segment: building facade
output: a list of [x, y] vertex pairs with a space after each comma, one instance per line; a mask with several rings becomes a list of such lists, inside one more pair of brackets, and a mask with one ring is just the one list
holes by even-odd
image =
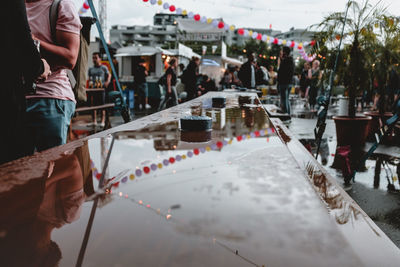
[[135, 45], [152, 46], [163, 46], [167, 44], [173, 44], [176, 42], [177, 38], [176, 26], [171, 25], [137, 26], [139, 25], [132, 26], [128, 26], [116, 25], [111, 27], [110, 34], [110, 39], [111, 43], [115, 42], [119, 43], [123, 46]]
[[275, 38], [291, 41], [295, 41], [300, 43], [309, 42], [314, 39], [315, 32], [306, 30], [307, 29], [295, 29], [293, 26], [289, 31], [285, 32], [281, 32], [274, 35]]
[[185, 18], [187, 17], [186, 15], [170, 14], [158, 13], [154, 15], [153, 20], [153, 25], [159, 25], [163, 26], [168, 25], [176, 25], [177, 23], [177, 19]]
[[229, 45], [231, 45], [231, 41], [234, 34], [230, 34], [227, 30], [215, 28], [209, 24], [200, 24], [194, 20], [186, 19], [186, 16], [174, 14], [165, 14], [161, 13], [154, 15], [152, 26], [133, 26], [113, 25], [110, 31], [110, 39], [111, 43], [117, 42], [123, 46], [136, 45], [170, 48], [175, 48], [179, 42], [203, 42], [208, 43], [225, 41]]
[[137, 45], [159, 47], [176, 48], [177, 43], [177, 19], [186, 17], [182, 15], [172, 14], [166, 14], [158, 13], [153, 18], [153, 25], [149, 26], [137, 26], [139, 25], [131, 26], [115, 25], [111, 27], [110, 34], [110, 39], [111, 43], [115, 42], [120, 43], [122, 46]]

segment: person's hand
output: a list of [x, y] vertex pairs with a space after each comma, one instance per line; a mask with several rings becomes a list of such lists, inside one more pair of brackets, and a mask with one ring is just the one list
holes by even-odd
[[172, 94], [172, 90], [170, 89], [167, 90], [168, 94]]
[[49, 65], [45, 59], [41, 59], [43, 63], [44, 67], [44, 72], [40, 75], [39, 79], [41, 79], [46, 80], [51, 74], [50, 66]]
[[104, 85], [105, 88], [109, 88], [108, 87], [110, 83], [111, 82], [105, 82]]
[[33, 34], [31, 34], [33, 40], [40, 40]]
[[50, 178], [53, 173], [55, 165], [54, 161], [50, 161], [52, 162], [49, 162], [49, 165], [47, 170], [48, 174], [47, 173], [47, 178]]

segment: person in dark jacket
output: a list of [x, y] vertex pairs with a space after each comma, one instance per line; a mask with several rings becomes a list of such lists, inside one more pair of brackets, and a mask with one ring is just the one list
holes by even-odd
[[279, 62], [278, 79], [278, 89], [280, 93], [281, 107], [282, 112], [290, 114], [289, 92], [293, 77], [294, 73], [294, 62], [292, 56], [290, 55], [291, 51], [289, 47], [284, 46], [281, 52]]
[[198, 85], [197, 95], [200, 96], [205, 94], [208, 92], [212, 91], [216, 91], [217, 88], [216, 87], [215, 81], [210, 78], [209, 76], [205, 75], [203, 75], [202, 78], [202, 80], [199, 86]]
[[25, 142], [27, 139], [25, 134], [29, 134], [26, 130], [26, 108], [25, 95], [29, 93], [34, 93], [34, 82], [38, 79], [46, 79], [50, 73], [50, 68], [46, 61], [40, 57], [37, 47], [33, 41], [26, 14], [26, 9], [24, 0], [7, 0], [2, 4], [1, 17], [8, 20], [1, 23], [2, 27], [1, 33], [7, 38], [2, 38], [1, 42], [1, 50], [3, 53], [3, 61], [6, 65], [1, 72], [2, 87], [0, 91], [0, 120], [3, 126], [0, 132], [0, 164], [25, 156], [28, 152]]
[[145, 65], [145, 60], [141, 58], [140, 58], [134, 72], [135, 85], [135, 89], [139, 97], [139, 108], [140, 110], [145, 109], [150, 109], [151, 107], [148, 103], [148, 85], [146, 79], [147, 75], [148, 77], [148, 72]]
[[239, 71], [238, 76], [241, 82], [243, 87], [250, 89], [256, 87], [256, 75], [255, 58], [254, 53], [249, 53], [248, 56], [248, 61], [242, 65]]
[[310, 80], [308, 78], [308, 72], [310, 68], [310, 64], [307, 62], [305, 62], [304, 65], [304, 67], [301, 73], [300, 82], [300, 94], [301, 98], [304, 98], [308, 96], [307, 92], [307, 88], [308, 90], [310, 84]]
[[168, 62], [169, 66], [164, 75], [165, 75], [165, 81], [162, 85], [164, 88], [165, 92], [165, 96], [163, 100], [161, 101], [159, 106], [158, 111], [160, 111], [166, 108], [168, 103], [171, 101], [173, 102], [168, 106], [173, 106], [178, 105], [178, 97], [176, 89], [177, 78], [176, 74], [176, 70], [178, 66], [178, 62], [177, 59], [173, 58]]
[[260, 85], [264, 85], [268, 84], [267, 74], [267, 71], [264, 72], [262, 68], [263, 68], [260, 64], [256, 62], [255, 64], [256, 72], [255, 77], [256, 75], [256, 86]]
[[198, 68], [200, 64], [200, 59], [194, 56], [184, 71], [181, 77], [181, 81], [185, 86], [185, 90], [187, 93], [187, 100], [189, 100], [193, 99], [198, 96], [196, 94], [197, 89], [196, 86], [197, 84]]

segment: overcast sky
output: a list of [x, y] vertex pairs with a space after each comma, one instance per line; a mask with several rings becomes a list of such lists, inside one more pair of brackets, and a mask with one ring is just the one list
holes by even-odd
[[[347, 0], [217, 0], [165, 0], [163, 1], [208, 17], [217, 18], [223, 18], [225, 22], [236, 25], [238, 27], [247, 27], [268, 28], [271, 23], [274, 30], [278, 30], [285, 31], [292, 27], [299, 28], [305, 28], [320, 21], [323, 17], [331, 12], [344, 10]], [[130, 25], [151, 25], [154, 14], [164, 9], [157, 5], [153, 6], [140, 0], [108, 0], [107, 3], [108, 28], [115, 24]], [[382, 0], [383, 4], [388, 7], [388, 11], [393, 15], [400, 16], [400, 0]], [[74, 0], [78, 10], [80, 8], [84, 0]], [[375, 3], [379, 0], [371, 0], [370, 3]], [[98, 0], [94, 0], [96, 7]]]

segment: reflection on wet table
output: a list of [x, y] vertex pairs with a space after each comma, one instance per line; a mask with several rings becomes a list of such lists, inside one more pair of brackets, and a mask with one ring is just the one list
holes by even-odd
[[[255, 94], [216, 93], [206, 95], [196, 100], [133, 122], [81, 141], [19, 161], [19, 165], [10, 165], [0, 168], [0, 205], [2, 212], [0, 223], [0, 253], [5, 262], [19, 266], [77, 266], [373, 266], [361, 257], [359, 246], [351, 243], [345, 232], [353, 232], [352, 236], [359, 238], [362, 233], [347, 227], [349, 223], [332, 219], [324, 198], [319, 196], [312, 175], [317, 165], [311, 165], [307, 154], [300, 149], [291, 150], [297, 141], [285, 133], [286, 129], [271, 122]], [[209, 117], [212, 121], [212, 131], [182, 131], [179, 119], [188, 115]], [[226, 97], [226, 107], [212, 108], [212, 95]], [[379, 236], [382, 232], [374, 232], [371, 228], [362, 228], [367, 240], [370, 233]], [[388, 244], [387, 249], [396, 257], [400, 254]], [[389, 242], [381, 235], [382, 242]], [[36, 172], [29, 171], [36, 166]]]

